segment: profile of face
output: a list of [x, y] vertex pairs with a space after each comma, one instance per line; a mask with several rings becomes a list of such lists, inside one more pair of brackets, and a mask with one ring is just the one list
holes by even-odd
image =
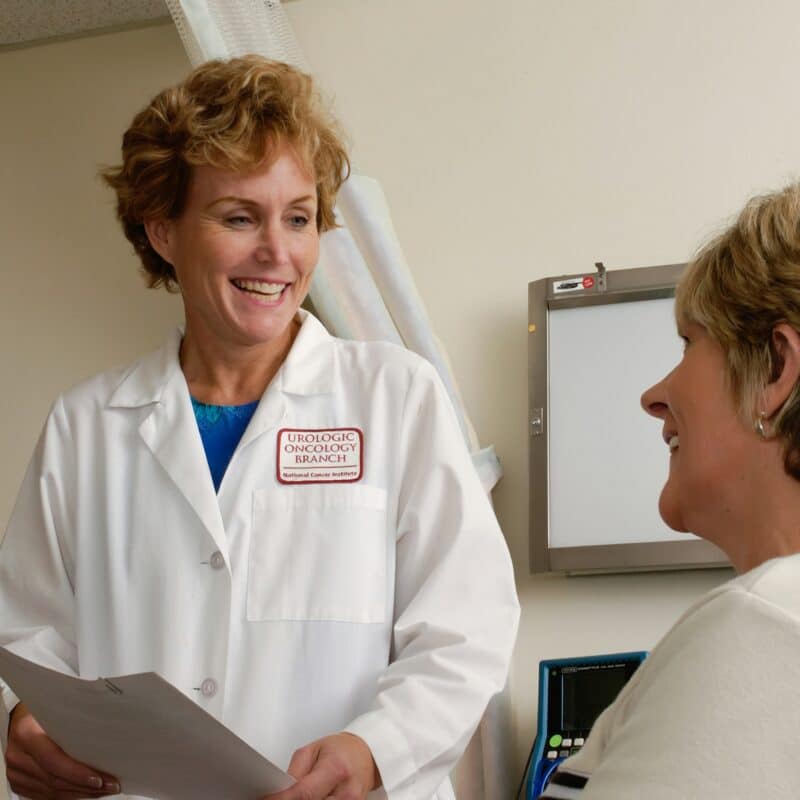
[[183, 213], [175, 220], [148, 220], [145, 227], [152, 245], [160, 255], [174, 267], [185, 307], [187, 337], [200, 347], [233, 348], [272, 344], [279, 346], [292, 338], [291, 322], [307, 293], [319, 253], [319, 234], [316, 223], [317, 199], [315, 182], [289, 146], [284, 146], [270, 163], [246, 175], [211, 166], [194, 167]]
[[720, 528], [721, 516], [738, 505], [733, 501], [745, 486], [752, 463], [752, 452], [758, 441], [752, 429], [744, 424], [736, 408], [730, 387], [725, 356], [721, 347], [701, 325], [691, 323], [678, 328], [684, 343], [684, 354], [679, 364], [666, 376], [642, 395], [641, 404], [646, 412], [663, 421], [662, 435], [669, 449], [669, 474], [660, 496], [659, 511], [665, 522], [676, 531], [690, 531], [702, 536]]

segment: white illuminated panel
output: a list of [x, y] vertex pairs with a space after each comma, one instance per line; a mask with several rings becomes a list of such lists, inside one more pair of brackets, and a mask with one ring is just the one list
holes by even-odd
[[687, 540], [697, 537], [674, 532], [663, 523], [657, 511], [658, 498], [668, 472], [669, 451], [662, 438], [662, 422], [645, 414], [639, 403], [642, 392], [669, 372], [681, 358], [681, 344], [675, 329], [672, 299], [657, 299], [550, 311], [548, 319], [549, 363], [549, 440], [558, 444], [549, 453], [550, 548]]

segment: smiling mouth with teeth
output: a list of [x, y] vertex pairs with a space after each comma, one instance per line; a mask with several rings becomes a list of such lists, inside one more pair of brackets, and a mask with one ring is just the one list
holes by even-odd
[[283, 283], [271, 283], [263, 281], [233, 279], [231, 282], [235, 287], [243, 291], [273, 299], [278, 297], [289, 284]]

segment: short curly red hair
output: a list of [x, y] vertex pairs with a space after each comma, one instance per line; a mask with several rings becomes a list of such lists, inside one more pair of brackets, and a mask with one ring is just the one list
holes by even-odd
[[193, 70], [183, 82], [158, 94], [134, 119], [122, 138], [122, 165], [101, 170], [102, 177], [117, 193], [117, 214], [126, 235], [141, 260], [148, 286], [177, 290], [175, 270], [152, 248], [145, 232], [144, 221], [149, 218], [178, 218], [184, 209], [192, 168], [207, 165], [243, 172], [251, 171], [269, 159], [285, 142], [289, 144], [316, 181], [318, 206], [316, 223], [320, 232], [336, 227], [334, 205], [337, 192], [350, 171], [350, 162], [336, 123], [326, 111], [310, 76], [287, 64], [252, 55], [226, 60], [212, 60]]

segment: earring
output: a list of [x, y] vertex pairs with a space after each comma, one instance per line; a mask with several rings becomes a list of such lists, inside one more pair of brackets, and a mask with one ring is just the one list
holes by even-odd
[[760, 412], [757, 418], [756, 418], [754, 427], [759, 436], [763, 439], [767, 439], [770, 438], [766, 430], [765, 422], [766, 416], [767, 416], [765, 412]]

